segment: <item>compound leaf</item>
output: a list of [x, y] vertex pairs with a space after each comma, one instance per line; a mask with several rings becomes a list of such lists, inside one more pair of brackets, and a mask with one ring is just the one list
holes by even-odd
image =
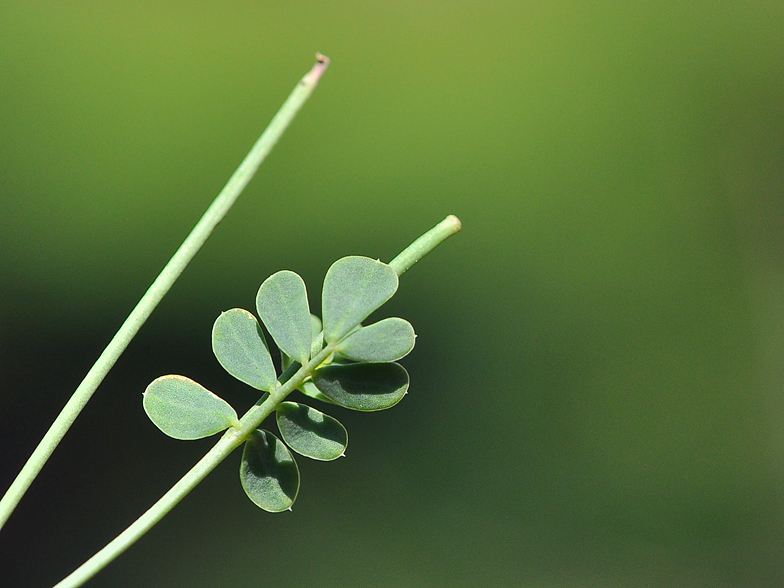
[[341, 341], [336, 349], [342, 356], [355, 361], [376, 362], [388, 362], [395, 361], [404, 357], [413, 349], [415, 342], [415, 335], [414, 330], [410, 323], [403, 319], [394, 317], [382, 320], [369, 326], [360, 328], [347, 336]]
[[276, 410], [276, 419], [282, 438], [291, 449], [300, 454], [317, 460], [328, 461], [336, 459], [344, 454], [348, 441], [347, 431], [339, 421], [317, 410], [306, 405], [292, 402], [282, 402]]
[[327, 343], [336, 343], [353, 328], [393, 296], [398, 286], [398, 276], [390, 266], [379, 261], [359, 256], [350, 256], [337, 260], [329, 269], [325, 277], [322, 293], [322, 317], [324, 328], [324, 338]]
[[280, 349], [290, 357], [304, 365], [310, 359], [311, 337], [311, 317], [309, 310], [306, 287], [301, 277], [292, 271], [284, 270], [276, 273], [265, 280], [260, 287], [256, 299], [257, 309], [261, 319]]
[[261, 327], [253, 314], [243, 309], [233, 309], [222, 313], [214, 323], [212, 334], [212, 345], [215, 356], [226, 371], [239, 380], [257, 389], [269, 391], [277, 387], [276, 372]]
[[269, 431], [257, 429], [248, 436], [244, 447], [240, 470], [240, 477], [243, 488], [251, 501], [264, 510], [270, 512], [279, 512], [290, 509], [297, 496], [300, 480], [298, 467], [293, 457], [282, 441]]
[[386, 409], [398, 403], [408, 391], [409, 379], [407, 371], [397, 363], [357, 363], [344, 365], [334, 364], [317, 369], [311, 378], [319, 391], [336, 404], [351, 409], [361, 411], [374, 411]]
[[191, 440], [210, 436], [238, 423], [237, 414], [228, 403], [193, 380], [180, 375], [168, 375], [157, 378], [148, 386], [143, 395], [143, 406], [146, 413], [155, 425], [168, 436], [182, 440]]

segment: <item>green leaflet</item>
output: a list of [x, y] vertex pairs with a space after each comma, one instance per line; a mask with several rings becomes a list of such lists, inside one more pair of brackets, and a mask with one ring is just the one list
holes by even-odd
[[354, 361], [379, 362], [389, 362], [398, 360], [404, 357], [413, 349], [415, 342], [415, 335], [414, 330], [410, 323], [403, 319], [394, 317], [385, 319], [371, 325], [360, 328], [342, 339], [335, 350], [343, 356]]
[[315, 356], [323, 347], [324, 343], [322, 328], [322, 323], [319, 317], [312, 314], [310, 315], [311, 321], [311, 357]]
[[[311, 333], [312, 341], [310, 347], [310, 357], [315, 356], [323, 347], [323, 343], [322, 324], [320, 318], [312, 314], [310, 315]], [[283, 351], [281, 351], [281, 366], [284, 372], [292, 362], [292, 359]]]
[[242, 309], [232, 309], [221, 314], [214, 324], [212, 334], [212, 345], [214, 353], [219, 362], [232, 376], [257, 389], [271, 391], [277, 386], [276, 372], [264, 337], [258, 322], [250, 312]]
[[155, 425], [168, 436], [182, 440], [194, 440], [212, 435], [238, 424], [237, 414], [228, 403], [193, 380], [180, 375], [168, 375], [157, 378], [148, 386], [143, 395], [143, 406], [146, 413]]
[[322, 317], [324, 328], [324, 338], [327, 343], [336, 343], [353, 328], [393, 296], [398, 286], [398, 277], [394, 270], [386, 264], [366, 257], [350, 256], [336, 261], [328, 270], [324, 280], [322, 295]]
[[328, 398], [318, 390], [312, 381], [308, 380], [303, 383], [298, 389], [306, 396], [323, 402], [331, 404], [336, 404]]
[[336, 459], [344, 454], [348, 441], [347, 431], [337, 420], [309, 406], [292, 402], [283, 402], [278, 407], [276, 413], [276, 420], [283, 439], [290, 448], [300, 454], [317, 460], [328, 461]]
[[317, 316], [313, 314], [310, 315], [311, 333], [311, 339], [315, 339], [318, 334], [321, 333], [323, 327], [321, 319]]
[[244, 447], [240, 469], [240, 478], [243, 488], [248, 496], [257, 506], [269, 512], [280, 512], [291, 508], [299, 490], [299, 470], [293, 457], [282, 441], [269, 431], [257, 429], [250, 434]]
[[409, 381], [408, 372], [397, 363], [356, 363], [343, 365], [333, 364], [316, 370], [312, 378], [318, 390], [335, 403], [346, 408], [361, 411], [375, 411], [390, 408], [399, 402], [407, 392]]
[[306, 287], [301, 277], [293, 272], [285, 270], [275, 273], [264, 281], [260, 287], [256, 299], [257, 309], [260, 317], [280, 349], [293, 359], [304, 365], [310, 359], [311, 341], [311, 317], [309, 310]]

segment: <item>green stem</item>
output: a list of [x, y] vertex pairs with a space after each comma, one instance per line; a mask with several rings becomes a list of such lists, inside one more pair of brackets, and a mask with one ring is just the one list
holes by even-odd
[[442, 221], [415, 241], [391, 261], [389, 264], [399, 276], [412, 267], [418, 261], [432, 250], [445, 239], [461, 230], [461, 221], [455, 215], [449, 215]]
[[54, 588], [75, 588], [82, 585], [122, 553], [157, 523], [221, 462], [235, 449], [242, 444], [246, 437], [262, 423], [291, 392], [301, 385], [308, 376], [335, 350], [331, 347], [327, 347], [318, 354], [275, 391], [271, 392], [264, 402], [253, 407], [241, 418], [239, 426], [228, 429], [212, 449], [147, 511], [118, 536], [58, 584]]
[[316, 64], [300, 81], [222, 190], [130, 314], [76, 390], [43, 438], [25, 465], [0, 501], [0, 529], [4, 525], [20, 500], [99, 385], [127, 347], [154, 309], [208, 238], [215, 227], [223, 218], [254, 175], [261, 164], [312, 92], [329, 63], [329, 59], [318, 53]]
[[[290, 393], [299, 387], [335, 350], [334, 345], [327, 345], [305, 365], [296, 370], [297, 362], [292, 363], [278, 381], [284, 381], [277, 389], [269, 393], [265, 400], [249, 409], [240, 420], [239, 426], [228, 429], [217, 443], [208, 453], [144, 514], [102, 549], [53, 588], [75, 588], [80, 586], [122, 553], [151, 528], [195, 487], [214, 468], [244, 441], [246, 437], [262, 423]], [[450, 235], [460, 230], [460, 220], [450, 215], [398, 255], [392, 263], [402, 259], [407, 261], [398, 261], [396, 271], [401, 274]], [[296, 369], [295, 373], [287, 380], [287, 374]]]

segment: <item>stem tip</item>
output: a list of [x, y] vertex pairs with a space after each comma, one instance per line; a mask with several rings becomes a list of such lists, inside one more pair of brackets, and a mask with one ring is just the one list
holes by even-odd
[[329, 58], [320, 53], [316, 53], [316, 62], [311, 69], [303, 78], [301, 84], [311, 84], [315, 86], [324, 72], [327, 68], [330, 62]]

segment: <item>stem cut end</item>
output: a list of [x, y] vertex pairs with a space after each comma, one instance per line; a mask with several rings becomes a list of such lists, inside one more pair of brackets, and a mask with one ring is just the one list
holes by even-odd
[[453, 229], [453, 233], [456, 233], [460, 231], [462, 227], [462, 223], [458, 217], [450, 214], [445, 218], [444, 222], [450, 224]]
[[320, 53], [316, 53], [316, 62], [311, 70], [307, 73], [303, 79], [303, 81], [314, 86], [317, 84], [320, 78], [329, 65], [330, 59], [326, 56]]

